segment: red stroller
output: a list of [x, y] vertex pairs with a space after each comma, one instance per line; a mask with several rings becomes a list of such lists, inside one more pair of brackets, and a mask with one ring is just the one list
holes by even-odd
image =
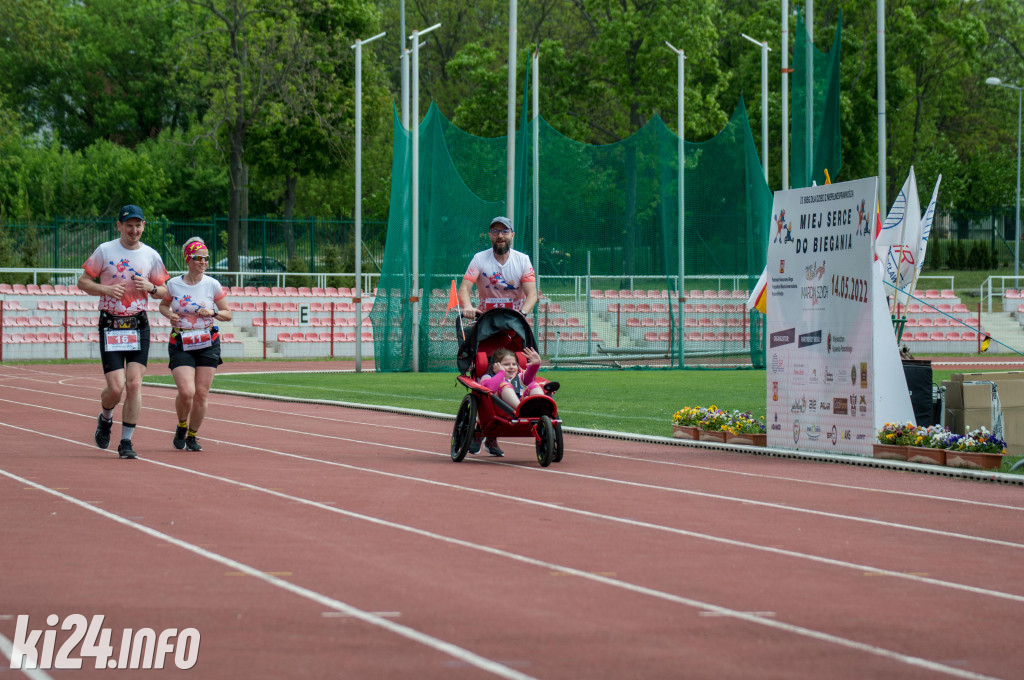
[[489, 356], [499, 348], [505, 347], [515, 352], [521, 368], [526, 368], [526, 359], [522, 352], [524, 348], [537, 348], [532, 331], [525, 317], [517, 311], [499, 308], [487, 311], [463, 334], [460, 323], [459, 334], [461, 341], [457, 357], [457, 364], [461, 375], [456, 379], [469, 390], [460, 405], [455, 422], [451, 442], [451, 457], [454, 462], [461, 462], [474, 442], [489, 437], [531, 437], [535, 438], [537, 460], [543, 468], [563, 459], [563, 444], [561, 422], [557, 414], [557, 406], [551, 395], [559, 385], [539, 377], [535, 380], [543, 387], [545, 394], [526, 396], [515, 409], [494, 392], [477, 380], [489, 372]]

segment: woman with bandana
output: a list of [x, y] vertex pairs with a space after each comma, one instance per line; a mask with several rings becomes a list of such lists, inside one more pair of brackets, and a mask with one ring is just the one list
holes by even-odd
[[178, 391], [175, 403], [177, 424], [172, 442], [175, 448], [196, 451], [203, 450], [197, 440], [197, 432], [204, 419], [207, 408], [208, 394], [217, 368], [221, 363], [219, 328], [215, 325], [217, 321], [229, 321], [233, 316], [226, 303], [226, 292], [217, 280], [205, 274], [209, 261], [209, 251], [201, 238], [193, 237], [184, 244], [183, 253], [188, 272], [167, 281], [167, 292], [160, 305], [160, 313], [170, 320], [172, 327], [168, 348], [169, 364]]

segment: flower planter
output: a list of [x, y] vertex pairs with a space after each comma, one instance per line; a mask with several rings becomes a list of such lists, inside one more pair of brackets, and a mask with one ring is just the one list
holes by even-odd
[[699, 440], [700, 438], [701, 428], [694, 426], [672, 425], [672, 434], [673, 438], [676, 438], [690, 440]]
[[699, 440], [702, 441], [718, 442], [722, 443], [726, 442], [728, 432], [721, 430], [701, 430]]
[[982, 470], [997, 470], [1001, 467], [1003, 455], [998, 453], [967, 452], [950, 450], [946, 452], [946, 457], [945, 466]]
[[908, 462], [924, 464], [945, 465], [947, 454], [946, 450], [933, 448], [912, 446], [907, 446], [907, 458]]
[[873, 446], [873, 458], [906, 461], [908, 460], [908, 447], [903, 445], [898, 445], [875, 443]]
[[730, 434], [727, 435], [726, 441], [729, 443], [763, 447], [767, 445], [767, 433], [750, 433]]

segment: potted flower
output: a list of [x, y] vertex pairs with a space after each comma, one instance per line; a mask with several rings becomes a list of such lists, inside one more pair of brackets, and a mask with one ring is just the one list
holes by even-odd
[[700, 440], [704, 441], [725, 442], [728, 433], [727, 428], [729, 421], [729, 415], [713, 405], [704, 410], [699, 422], [701, 430], [700, 436]]
[[726, 427], [727, 433], [727, 441], [731, 443], [759, 446], [766, 446], [766, 426], [765, 417], [756, 418], [750, 412], [741, 412], [737, 410], [732, 413], [730, 421]]
[[908, 462], [927, 464], [946, 465], [946, 455], [944, 443], [949, 441], [950, 436], [956, 436], [945, 428], [936, 424], [925, 428], [917, 427], [912, 434], [912, 439], [907, 447], [907, 458]]
[[672, 437], [691, 440], [698, 440], [700, 435], [700, 427], [701, 411], [707, 409], [701, 409], [697, 407], [684, 407], [675, 413], [672, 418], [673, 428]]
[[917, 428], [911, 423], [885, 423], [877, 435], [878, 442], [873, 445], [873, 457], [881, 459], [900, 460], [904, 461], [908, 460], [908, 454], [907, 447], [917, 442]]
[[986, 470], [997, 470], [1001, 467], [1003, 456], [1006, 450], [1006, 443], [983, 427], [971, 431], [956, 440], [946, 452], [946, 466]]

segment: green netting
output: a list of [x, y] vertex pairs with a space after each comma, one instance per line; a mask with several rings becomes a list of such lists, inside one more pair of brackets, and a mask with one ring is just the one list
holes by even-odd
[[[516, 229], [514, 247], [532, 256], [542, 298], [531, 319], [549, 365], [763, 366], [763, 330], [760, 317], [746, 313], [745, 297], [764, 267], [771, 203], [742, 100], [727, 126], [710, 141], [685, 144], [685, 300], [679, 313], [678, 137], [657, 116], [631, 138], [605, 146], [586, 145], [564, 137], [539, 117], [521, 123], [517, 136]], [[473, 254], [491, 246], [486, 234], [491, 217], [505, 213], [506, 138], [481, 139], [459, 130], [432, 105], [419, 128], [419, 283], [424, 292], [418, 319], [419, 371], [454, 371], [454, 316], [445, 313], [452, 280], [459, 282]], [[394, 116], [395, 145], [389, 229], [378, 292], [373, 311], [376, 367], [382, 371], [412, 370], [411, 136]], [[534, 190], [534, 125], [537, 129], [536, 186]]]
[[[841, 169], [840, 90], [840, 53], [842, 16], [840, 12], [831, 51], [824, 53], [812, 45], [807, 49], [809, 38], [802, 14], [798, 14], [793, 57], [790, 180], [791, 188], [810, 187], [813, 181], [820, 185], [826, 184], [825, 172], [827, 168], [832, 181], [836, 181]], [[807, 133], [807, 69], [808, 51], [811, 52], [813, 64], [811, 92], [812, 130], [814, 131], [812, 171], [808, 173]]]

